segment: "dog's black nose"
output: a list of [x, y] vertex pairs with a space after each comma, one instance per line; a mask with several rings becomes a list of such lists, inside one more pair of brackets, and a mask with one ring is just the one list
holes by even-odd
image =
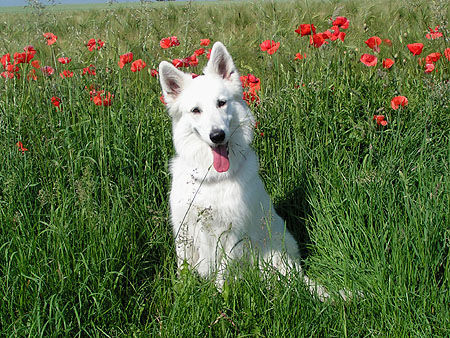
[[215, 129], [211, 131], [210, 135], [209, 135], [212, 142], [216, 144], [219, 143], [223, 142], [225, 138], [225, 133], [223, 130], [219, 129]]

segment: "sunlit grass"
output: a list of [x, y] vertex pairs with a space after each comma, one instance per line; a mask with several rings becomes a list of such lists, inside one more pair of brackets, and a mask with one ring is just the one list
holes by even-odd
[[[40, 15], [24, 12], [18, 17], [0, 13], [0, 54], [21, 52], [24, 46], [33, 45], [37, 51], [35, 58], [57, 70], [50, 79], [39, 74], [37, 81], [26, 80], [31, 65], [20, 65], [21, 78], [0, 82], [0, 328], [4, 335], [121, 335], [142, 334], [170, 336], [367, 336], [449, 336], [449, 129], [449, 63], [443, 54], [436, 64], [437, 71], [427, 75], [405, 44], [421, 41], [425, 46], [421, 58], [432, 52], [444, 53], [448, 32], [444, 26], [449, 10], [438, 3], [393, 1], [328, 3], [299, 1], [287, 2], [196, 4], [151, 4], [127, 8], [106, 7], [89, 11], [45, 11]], [[252, 109], [259, 123], [254, 143], [266, 188], [300, 244], [308, 273], [334, 291], [344, 288], [362, 291], [366, 298], [352, 302], [321, 303], [311, 297], [299, 278], [261, 280], [255, 270], [235, 271], [237, 276], [220, 295], [212, 283], [187, 272], [177, 277], [168, 206], [168, 162], [172, 155], [171, 123], [161, 103], [159, 81], [148, 73], [163, 60], [190, 56], [204, 37], [225, 43], [242, 74], [252, 73], [261, 79], [260, 104]], [[300, 38], [294, 31], [300, 23], [314, 23], [319, 32], [330, 27], [329, 17], [346, 16], [351, 22], [344, 42], [336, 41], [317, 49], [310, 46], [308, 37]], [[373, 53], [363, 42], [373, 35], [393, 41], [391, 47], [382, 44], [377, 67], [367, 67], [358, 60], [363, 53]], [[128, 52], [147, 63], [147, 68], [137, 74], [117, 66], [119, 55]], [[94, 106], [88, 91], [91, 86], [114, 94], [111, 107]], [[258, 48], [267, 38], [281, 43], [280, 49], [271, 57]], [[164, 50], [159, 47], [160, 38], [174, 35], [181, 41], [180, 46]], [[399, 94], [408, 97], [409, 105], [393, 111], [389, 101]], [[425, 33], [440, 24], [445, 37], [427, 41]], [[85, 44], [92, 37], [106, 42], [102, 49], [89, 52]], [[49, 31], [59, 36], [55, 45], [47, 46], [41, 35]], [[81, 76], [82, 68], [94, 64], [97, 76]], [[373, 115], [385, 115], [389, 125], [381, 127], [373, 121]], [[396, 61], [390, 71], [382, 68], [381, 61], [388, 57]], [[74, 70], [75, 76], [66, 80], [58, 76], [63, 69]], [[50, 104], [53, 95], [62, 98], [62, 111]], [[73, 58], [71, 63], [63, 66], [55, 60], [63, 55]], [[198, 68], [188, 69], [199, 74], [207, 60], [203, 54]], [[306, 59], [294, 61], [296, 52], [306, 53]], [[16, 145], [19, 140], [27, 150], [23, 155]]]

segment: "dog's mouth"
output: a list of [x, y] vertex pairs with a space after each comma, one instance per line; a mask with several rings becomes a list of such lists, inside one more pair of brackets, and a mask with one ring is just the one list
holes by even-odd
[[212, 147], [211, 148], [213, 155], [213, 165], [216, 171], [220, 173], [228, 171], [229, 167], [228, 148], [228, 143], [224, 144], [223, 144]]

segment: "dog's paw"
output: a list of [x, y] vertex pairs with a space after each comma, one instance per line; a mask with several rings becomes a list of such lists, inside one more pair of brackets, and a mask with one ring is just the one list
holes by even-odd
[[363, 293], [359, 291], [355, 292], [350, 291], [346, 289], [339, 290], [337, 293], [332, 293], [323, 286], [312, 281], [311, 279], [307, 278], [306, 280], [311, 294], [316, 297], [323, 302], [330, 300], [335, 300], [339, 298], [347, 302], [354, 300], [358, 298], [364, 298]]
[[316, 284], [312, 285], [309, 285], [309, 290], [312, 295], [318, 298], [321, 302], [325, 302], [326, 301], [330, 298], [330, 294], [327, 289], [323, 286]]
[[353, 292], [345, 289], [339, 291], [339, 294], [342, 299], [347, 302], [350, 301], [360, 298], [364, 298], [364, 294], [360, 291]]

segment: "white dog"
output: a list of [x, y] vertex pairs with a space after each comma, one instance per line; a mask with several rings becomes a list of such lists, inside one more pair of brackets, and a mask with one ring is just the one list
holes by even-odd
[[[261, 267], [266, 263], [285, 275], [292, 267], [300, 271], [300, 257], [296, 240], [287, 230], [284, 222], [275, 211], [258, 172], [259, 167], [257, 156], [250, 146], [253, 136], [254, 117], [243, 99], [240, 78], [229, 53], [222, 43], [216, 42], [212, 49], [210, 59], [202, 75], [195, 78], [177, 69], [170, 63], [163, 61], [159, 67], [160, 82], [167, 107], [173, 122], [173, 141], [176, 153], [171, 162], [172, 185], [170, 196], [171, 218], [175, 240], [179, 268], [186, 262], [202, 276], [208, 276], [216, 272], [216, 285], [221, 288], [225, 278], [224, 272], [228, 261], [256, 256], [246, 254], [250, 251], [257, 254]], [[322, 286], [315, 284], [304, 274], [304, 279], [310, 290], [323, 300], [329, 296]]]

